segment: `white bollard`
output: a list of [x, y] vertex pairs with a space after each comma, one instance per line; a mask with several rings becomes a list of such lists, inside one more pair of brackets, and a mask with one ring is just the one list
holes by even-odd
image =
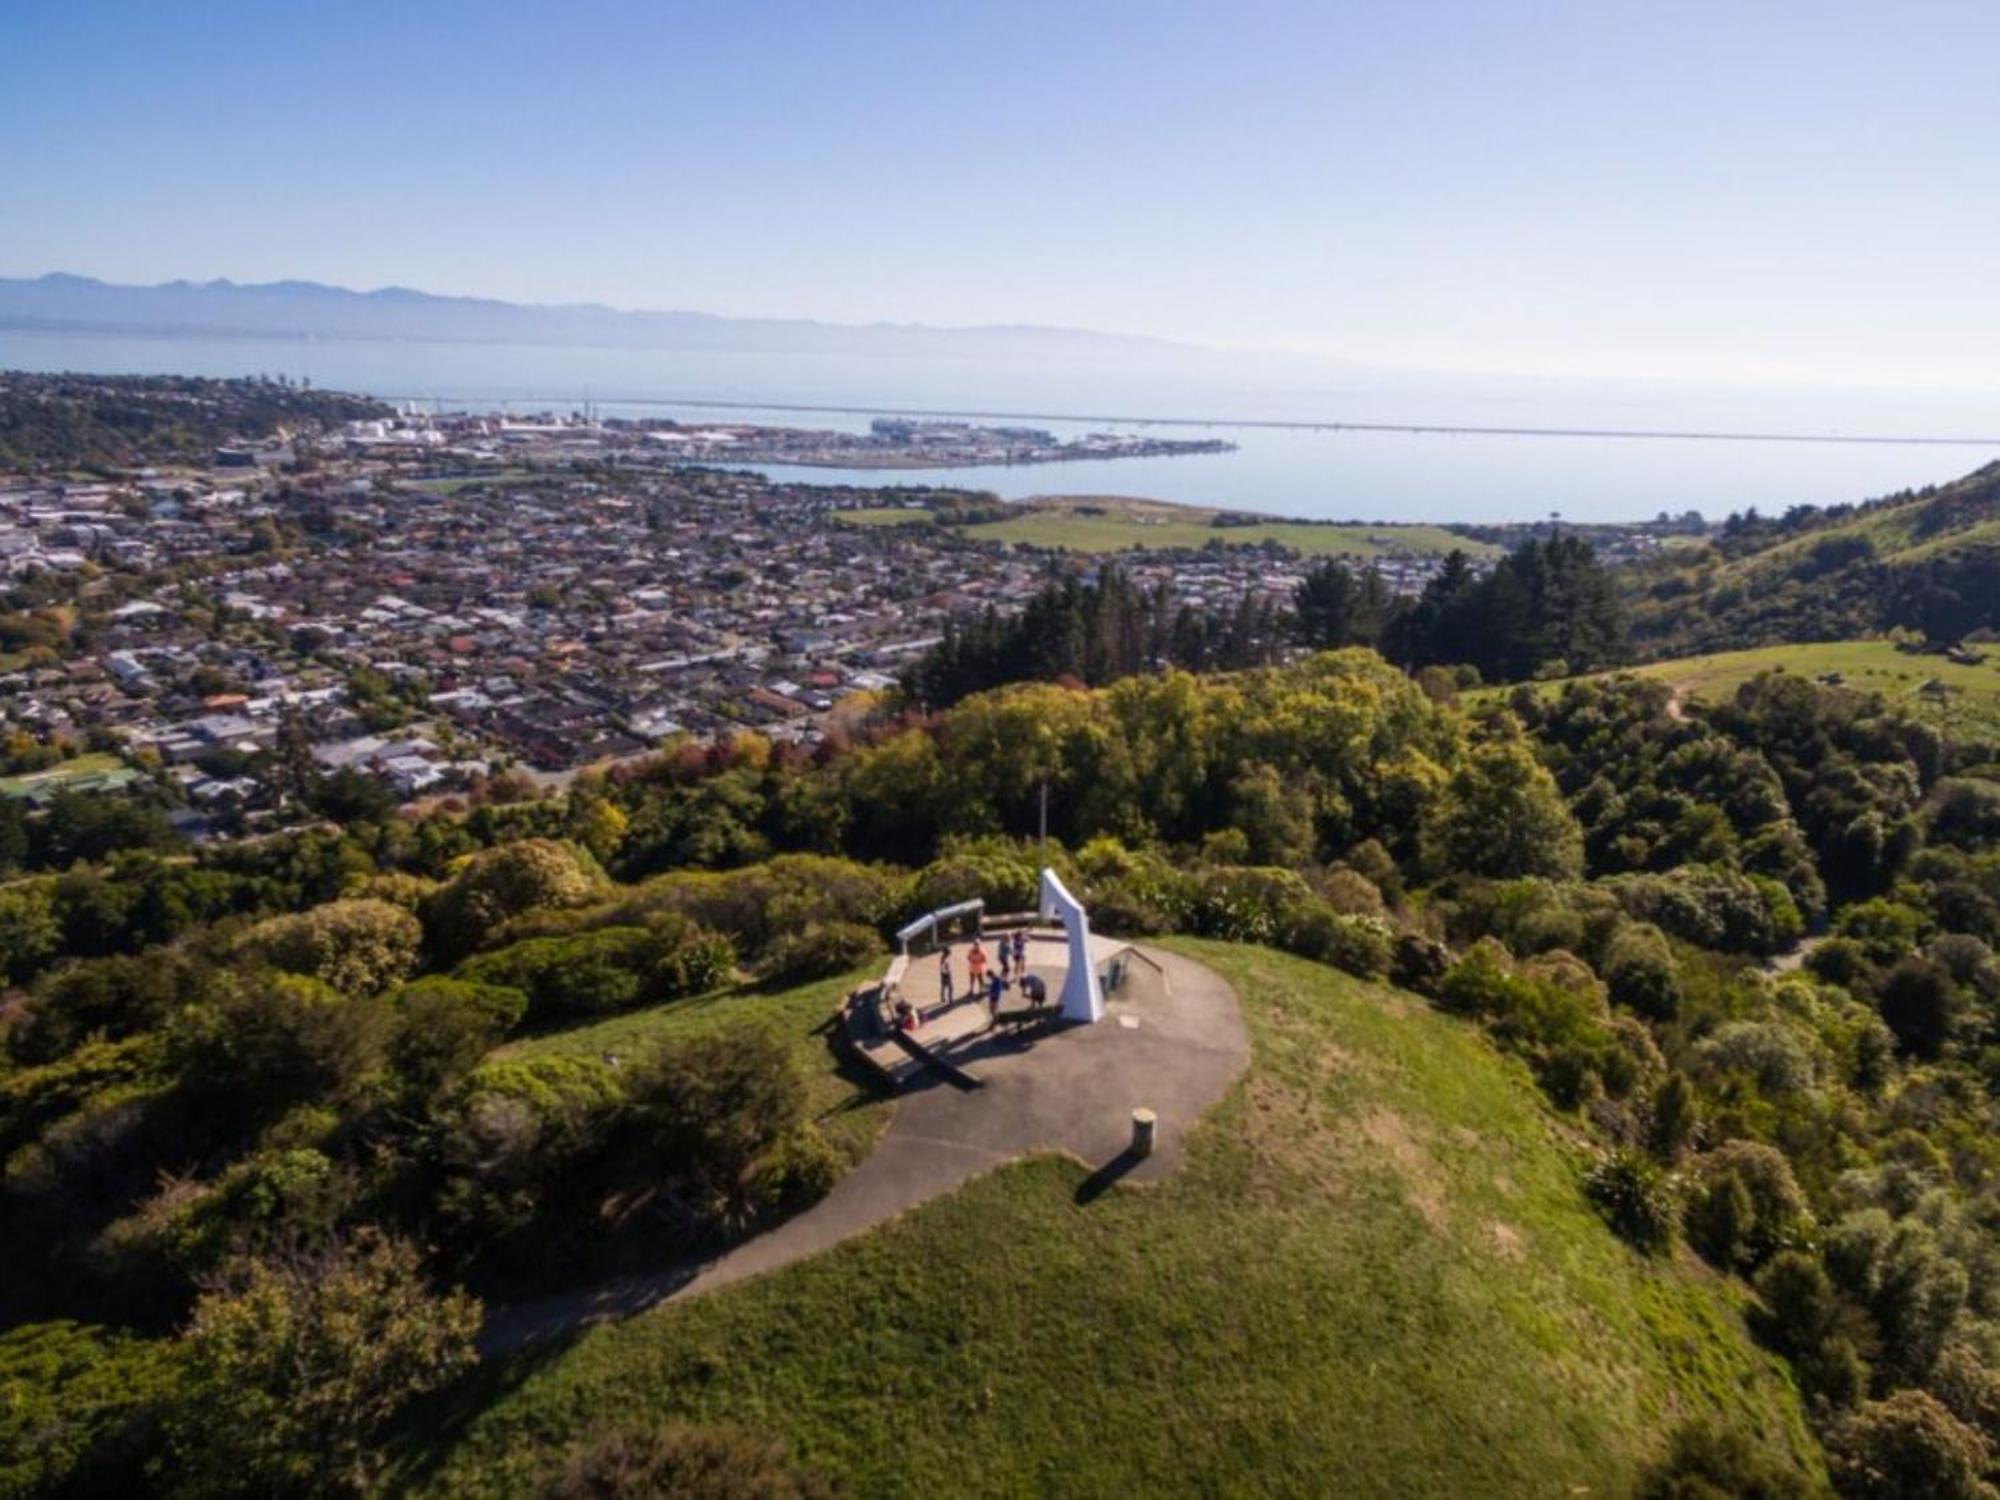
[[1150, 1156], [1154, 1147], [1157, 1119], [1154, 1110], [1142, 1107], [1132, 1110], [1132, 1140], [1130, 1150], [1134, 1156], [1142, 1158]]

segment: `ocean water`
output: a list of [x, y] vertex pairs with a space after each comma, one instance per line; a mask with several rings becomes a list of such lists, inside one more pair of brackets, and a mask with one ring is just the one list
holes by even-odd
[[[1183, 357], [1142, 366], [714, 353], [351, 340], [145, 337], [0, 331], [0, 368], [125, 373], [272, 374], [450, 409], [578, 410], [587, 400], [606, 413], [857, 429], [883, 409], [1026, 420], [1066, 436], [1103, 430], [1234, 441], [1235, 453], [940, 470], [838, 470], [752, 465], [766, 473], [824, 483], [965, 485], [1014, 499], [1047, 494], [1132, 495], [1302, 517], [1385, 521], [1634, 520], [1696, 508], [1716, 520], [1733, 510], [1860, 500], [1953, 478], [2000, 457], [2000, 399], [1945, 391], [1818, 390], [1430, 376], [1252, 356]], [[1551, 435], [1550, 428], [1708, 436]], [[1460, 429], [1455, 431], [1341, 430], [1340, 423]]]

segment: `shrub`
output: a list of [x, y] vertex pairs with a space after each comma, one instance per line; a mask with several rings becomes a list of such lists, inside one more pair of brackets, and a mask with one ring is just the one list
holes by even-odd
[[1959, 1005], [1956, 987], [1946, 971], [1922, 957], [1910, 955], [1897, 962], [1881, 980], [1876, 997], [1880, 1014], [1904, 1051], [1923, 1058], [1937, 1058], [1954, 1031]]
[[1692, 1142], [1700, 1125], [1700, 1106], [1696, 1091], [1685, 1074], [1675, 1071], [1668, 1075], [1654, 1092], [1648, 1118], [1648, 1145], [1655, 1155], [1669, 1164], [1677, 1160]]
[[1834, 923], [1837, 934], [1858, 942], [1865, 958], [1874, 965], [1887, 966], [1914, 952], [1930, 930], [1930, 923], [1923, 913], [1907, 905], [1883, 897], [1847, 906]]
[[1319, 893], [1333, 910], [1345, 916], [1381, 919], [1387, 915], [1382, 892], [1369, 877], [1344, 864], [1331, 869], [1317, 882]]
[[198, 1098], [228, 1104], [232, 1113], [262, 1114], [342, 1094], [357, 1084], [380, 1056], [388, 1011], [380, 1002], [347, 999], [317, 980], [286, 974], [255, 974], [243, 977], [225, 976], [205, 1003], [190, 1008], [174, 1021], [169, 1038], [169, 1055], [174, 1071]]
[[796, 984], [840, 974], [855, 968], [884, 951], [882, 942], [875, 929], [852, 922], [813, 923], [782, 936], [769, 945], [759, 966], [759, 973], [766, 981], [777, 984]]
[[1586, 1193], [1615, 1233], [1644, 1254], [1659, 1254], [1669, 1246], [1673, 1236], [1674, 1206], [1664, 1173], [1656, 1164], [1642, 1154], [1621, 1148], [1600, 1160], [1585, 1177]]
[[650, 993], [661, 999], [674, 998], [705, 993], [728, 981], [736, 966], [736, 948], [728, 937], [687, 922], [678, 923], [662, 920], [652, 927], [653, 947]]
[[1805, 967], [1817, 977], [1831, 984], [1852, 988], [1865, 981], [1872, 969], [1866, 950], [1860, 942], [1851, 938], [1831, 937], [1819, 945], [1806, 959]]
[[621, 1429], [603, 1433], [571, 1448], [561, 1469], [538, 1491], [542, 1500], [647, 1500], [670, 1495], [679, 1500], [832, 1500], [836, 1488], [821, 1476], [793, 1465], [783, 1445], [763, 1440], [737, 1428], [673, 1423], [657, 1429]]
[[1811, 1354], [1835, 1333], [1840, 1313], [1839, 1297], [1822, 1264], [1811, 1255], [1799, 1250], [1786, 1250], [1774, 1256], [1757, 1275], [1754, 1285], [1764, 1306], [1752, 1321], [1756, 1331], [1765, 1343], [1796, 1362]]
[[1717, 1428], [1706, 1423], [1688, 1423], [1675, 1430], [1666, 1455], [1645, 1475], [1636, 1492], [1638, 1500], [1804, 1500], [1815, 1491], [1785, 1458], [1761, 1446], [1739, 1430]]
[[0, 891], [0, 983], [24, 983], [62, 953], [65, 939], [53, 899], [53, 883], [38, 881], [10, 885]]
[[212, 976], [211, 968], [184, 948], [155, 950], [141, 957], [123, 956], [75, 961], [39, 978], [29, 1000], [5, 1031], [7, 1050], [21, 1063], [48, 1063], [65, 1056], [91, 1036], [115, 1040], [162, 1026], [184, 1006], [199, 998]]
[[0, 1492], [9, 1495], [142, 1495], [152, 1490], [147, 1471], [163, 1446], [160, 1417], [175, 1401], [188, 1373], [181, 1348], [166, 1341], [149, 1341], [68, 1321], [20, 1326], [0, 1335]]
[[1574, 956], [1556, 952], [1516, 967], [1498, 942], [1484, 938], [1444, 975], [1436, 988], [1443, 1007], [1484, 1018], [1502, 1043], [1539, 1060], [1541, 1078], [1557, 1101], [1570, 1108], [1582, 1100], [1593, 1077], [1620, 1064], [1604, 1056], [1616, 1047], [1612, 1034], [1603, 1023], [1604, 999], [1594, 975]]
[[435, 1014], [449, 1009], [474, 1015], [498, 1036], [511, 1031], [526, 1015], [529, 997], [517, 987], [489, 984], [443, 976], [427, 976], [405, 985], [389, 996], [391, 1006], [410, 1016], [412, 1026], [416, 1012]]
[[1756, 1140], [1727, 1140], [1709, 1152], [1702, 1152], [1690, 1165], [1690, 1175], [1701, 1185], [1731, 1182], [1741, 1185], [1750, 1206], [1750, 1218], [1742, 1226], [1736, 1263], [1755, 1267], [1810, 1232], [1812, 1217], [1783, 1152]]
[[423, 876], [391, 870], [372, 875], [352, 885], [344, 894], [354, 898], [369, 899], [384, 902], [415, 914], [421, 913], [425, 903], [438, 891], [439, 883]]
[[1670, 1021], [1678, 1012], [1682, 996], [1678, 967], [1664, 936], [1658, 928], [1648, 923], [1627, 923], [1620, 926], [1609, 945], [1600, 969], [1612, 1000], [1654, 1021]]
[[1184, 872], [1153, 851], [1135, 853], [1109, 839], [1093, 840], [1077, 858], [1084, 882], [1081, 889], [1073, 888], [1090, 910], [1093, 928], [1126, 935], [1141, 935], [1167, 931], [1184, 924], [1190, 883]]
[[1870, 1402], [1837, 1424], [1827, 1434], [1829, 1470], [1837, 1492], [1848, 1500], [1990, 1500], [1991, 1492], [1982, 1478], [1990, 1450], [1981, 1434], [1957, 1420], [1935, 1397], [1918, 1390], [1901, 1390], [1883, 1400]]
[[1725, 1024], [1694, 1048], [1694, 1058], [1699, 1070], [1709, 1076], [1732, 1075], [1753, 1082], [1762, 1093], [1775, 1097], [1800, 1093], [1812, 1087], [1815, 1077], [1814, 1061], [1803, 1042], [1784, 1024], [1773, 1021], [1734, 1021]]
[[263, 1254], [278, 1246], [319, 1240], [332, 1231], [350, 1196], [348, 1175], [317, 1149], [297, 1146], [263, 1151], [229, 1166], [212, 1184], [171, 1177], [138, 1211], [111, 1224], [90, 1246], [90, 1261], [117, 1290], [125, 1305], [157, 1313], [169, 1308], [179, 1315], [196, 1280], [210, 1274], [232, 1256]]
[[517, 988], [433, 976], [405, 986], [391, 997], [393, 1023], [387, 1050], [390, 1063], [418, 1097], [430, 1096], [462, 1076], [523, 1019], [528, 1009], [528, 996]]
[[1342, 915], [1323, 902], [1313, 901], [1288, 911], [1280, 940], [1285, 949], [1364, 978], [1377, 978], [1388, 972], [1394, 953], [1396, 939], [1386, 924], [1376, 918]]
[[1973, 850], [1984, 848], [2000, 834], [2000, 783], [1976, 778], [1948, 778], [1935, 785], [1930, 800], [1929, 817], [1931, 837], [1934, 842], [1958, 844]]
[[1955, 1342], [1944, 1350], [1930, 1372], [1928, 1388], [1960, 1421], [1980, 1432], [1990, 1443], [2000, 1436], [2000, 1373], [1989, 1367], [1969, 1345]]
[[616, 1072], [598, 1059], [553, 1055], [492, 1060], [475, 1068], [439, 1106], [430, 1131], [434, 1152], [447, 1177], [438, 1201], [445, 1218], [460, 1227], [461, 1250], [468, 1259], [506, 1248], [505, 1240], [559, 1214], [583, 1186], [583, 1169], [605, 1148], [620, 1116], [624, 1097]]
[[718, 1223], [733, 1230], [744, 1227], [769, 1205], [758, 1200], [753, 1172], [762, 1157], [805, 1127], [806, 1084], [783, 1038], [766, 1028], [750, 1027], [669, 1040], [631, 1070], [629, 1093], [638, 1138], [663, 1175], [678, 1187], [692, 1217], [701, 1224]]
[[753, 1214], [762, 1217], [806, 1206], [825, 1196], [839, 1176], [840, 1160], [817, 1128], [807, 1122], [776, 1140], [748, 1169], [744, 1194]]
[[1181, 915], [1184, 925], [1197, 935], [1237, 942], [1278, 945], [1291, 921], [1316, 903], [1303, 878], [1289, 870], [1231, 866], [1200, 871], [1187, 882], [1182, 895], [1186, 905]]
[[1549, 772], [1540, 765], [1527, 742], [1516, 735], [1487, 741], [1471, 751], [1450, 782], [1449, 793], [1428, 836], [1429, 858], [1441, 868], [1499, 878], [1534, 875], [1562, 878], [1579, 876], [1583, 867], [1583, 834]]
[[403, 1242], [370, 1233], [315, 1254], [242, 1264], [200, 1299], [185, 1335], [197, 1379], [170, 1418], [180, 1476], [201, 1494], [365, 1490], [377, 1475], [383, 1455], [376, 1438], [410, 1399], [449, 1382], [476, 1359], [471, 1344], [482, 1317], [479, 1303], [461, 1294], [437, 1295], [425, 1283], [417, 1250]]
[[1758, 1273], [1754, 1283], [1763, 1306], [1752, 1314], [1751, 1324], [1758, 1337], [1792, 1362], [1802, 1391], [1836, 1409], [1851, 1407], [1868, 1393], [1869, 1372], [1845, 1327], [1865, 1321], [1842, 1302], [1820, 1261], [1805, 1252], [1789, 1250], [1778, 1253]]
[[1791, 894], [1776, 881], [1718, 866], [1689, 865], [1662, 875], [1624, 875], [1602, 882], [1632, 917], [1654, 924], [1673, 936], [1706, 949], [1762, 955], [1777, 953], [1794, 944], [1803, 931], [1803, 919]]
[[651, 926], [672, 915], [732, 938], [742, 953], [755, 958], [776, 938], [814, 922], [852, 922], [878, 929], [912, 904], [907, 877], [881, 867], [817, 855], [785, 855], [763, 864], [726, 872], [680, 871], [654, 878], [587, 914], [584, 926]]
[[1754, 1208], [1742, 1180], [1734, 1172], [1719, 1172], [1696, 1184], [1683, 1213], [1683, 1226], [1690, 1243], [1711, 1263], [1725, 1270], [1736, 1269], [1751, 1262], [1747, 1246], [1754, 1219]]
[[1836, 1283], [1871, 1314], [1878, 1336], [1878, 1364], [1897, 1383], [1921, 1383], [1951, 1337], [1970, 1290], [1966, 1269], [1948, 1254], [1933, 1226], [1916, 1218], [1893, 1220], [1879, 1208], [1848, 1214], [1828, 1235], [1824, 1250], [1827, 1267]]
[[538, 1020], [605, 1014], [634, 1007], [647, 997], [643, 974], [650, 946], [645, 929], [616, 927], [571, 936], [527, 939], [475, 957], [456, 970], [457, 977], [477, 984], [517, 989], [529, 998], [531, 1014]]
[[528, 996], [532, 1014], [538, 1019], [606, 1014], [715, 988], [733, 968], [734, 951], [727, 939], [700, 928], [683, 916], [667, 912], [655, 918], [652, 927], [603, 927], [566, 936], [526, 939], [469, 960], [456, 971], [459, 979], [520, 990]]
[[459, 872], [425, 904], [424, 925], [428, 940], [439, 953], [450, 958], [481, 947], [501, 923], [535, 910], [579, 906], [594, 894], [600, 884], [570, 845], [544, 838], [526, 838], [473, 854]]
[[474, 1070], [442, 1107], [442, 1142], [449, 1160], [484, 1171], [538, 1157], [537, 1167], [549, 1168], [588, 1152], [602, 1141], [624, 1096], [612, 1067], [597, 1059], [557, 1054], [539, 1054], [491, 1061]]
[[1395, 986], [1428, 995], [1434, 994], [1452, 960], [1449, 951], [1441, 942], [1413, 933], [1402, 933], [1396, 937], [1391, 962], [1390, 976]]
[[2000, 967], [1990, 946], [1979, 938], [1962, 932], [1945, 932], [1932, 939], [1924, 951], [1924, 957], [1944, 971], [1955, 983], [1972, 987], [1984, 996], [1991, 997], [2000, 992]]
[[1808, 1208], [1785, 1156], [1771, 1145], [1732, 1139], [1695, 1158], [1689, 1168], [1695, 1191], [1690, 1207], [1689, 1238], [1706, 1257], [1722, 1268], [1755, 1266], [1801, 1237], [1811, 1224]]
[[939, 858], [918, 872], [914, 884], [914, 905], [926, 911], [976, 898], [983, 899], [990, 913], [1033, 910], [1039, 898], [1039, 874], [1031, 849], [1002, 840], [956, 841]]
[[417, 919], [401, 907], [370, 898], [333, 901], [302, 913], [272, 918], [253, 927], [242, 940], [240, 951], [273, 967], [317, 979], [346, 995], [358, 997], [376, 994], [398, 982], [415, 967], [423, 932]]

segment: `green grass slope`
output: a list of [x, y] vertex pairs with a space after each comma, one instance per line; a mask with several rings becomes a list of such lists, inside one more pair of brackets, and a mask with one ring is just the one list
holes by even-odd
[[[1816, 679], [1836, 674], [1844, 686], [1878, 694], [1905, 713], [1956, 738], [2000, 735], [2000, 649], [1989, 648], [1988, 660], [1975, 664], [1953, 662], [1942, 655], [1905, 653], [1888, 640], [1847, 640], [1731, 651], [1670, 659], [1628, 669], [1632, 675], [1668, 682], [1689, 703], [1717, 704], [1728, 701], [1742, 684], [1770, 670]], [[1474, 702], [1505, 698], [1514, 689], [1494, 686], [1467, 696]], [[1568, 680], [1533, 684], [1536, 691], [1552, 698]]]
[[806, 1081], [809, 1115], [839, 1155], [851, 1164], [863, 1158], [887, 1121], [889, 1104], [843, 1068], [823, 1033], [828, 1019], [852, 988], [880, 974], [882, 963], [874, 963], [845, 975], [779, 990], [743, 985], [614, 1015], [514, 1042], [501, 1050], [508, 1055], [550, 1054], [632, 1060], [664, 1040], [702, 1035], [746, 1024], [770, 1027], [786, 1039]]
[[1683, 1416], [1712, 1415], [1762, 1433], [1809, 1462], [1810, 1445], [1788, 1377], [1749, 1343], [1725, 1285], [1684, 1263], [1643, 1261], [1602, 1228], [1579, 1192], [1579, 1154], [1524, 1075], [1475, 1032], [1401, 995], [1274, 952], [1191, 941], [1174, 945], [1225, 973], [1244, 998], [1255, 1046], [1250, 1072], [1193, 1138], [1183, 1170], [1157, 1187], [1079, 1194], [1088, 1174], [1073, 1161], [1040, 1158], [999, 1171], [818, 1259], [720, 1293], [595, 1330], [564, 1350], [488, 1369], [421, 1437], [430, 1459], [402, 1472], [409, 1489], [452, 1496], [525, 1492], [571, 1440], [606, 1423], [733, 1420], [788, 1441], [797, 1455], [866, 1495], [1194, 1493], [1392, 1495], [1621, 1494]]

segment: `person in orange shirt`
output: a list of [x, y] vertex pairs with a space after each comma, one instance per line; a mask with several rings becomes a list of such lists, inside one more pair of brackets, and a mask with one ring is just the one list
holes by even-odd
[[975, 996], [980, 995], [987, 966], [987, 958], [981, 942], [976, 937], [970, 948], [967, 961], [969, 977], [969, 993]]

